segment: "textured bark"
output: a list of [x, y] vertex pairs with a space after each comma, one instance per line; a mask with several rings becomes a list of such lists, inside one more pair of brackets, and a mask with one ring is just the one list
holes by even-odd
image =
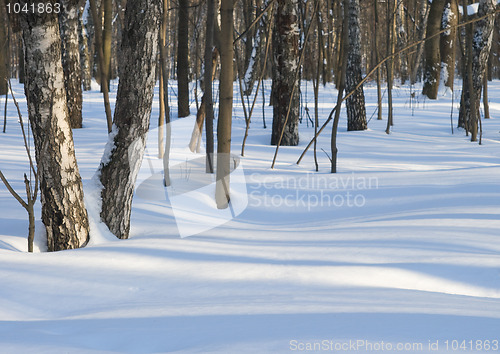
[[[496, 4], [496, 0], [480, 0], [478, 12], [478, 17], [481, 17], [489, 13], [493, 15], [477, 22], [472, 42], [472, 85], [468, 85], [464, 84], [459, 116], [459, 122], [465, 123], [471, 133], [471, 141], [477, 141], [478, 133], [478, 122], [480, 115], [479, 111], [481, 94], [485, 72], [492, 43], [495, 18], [493, 14]], [[466, 76], [464, 83], [469, 79]]]
[[232, 114], [233, 100], [233, 0], [221, 0], [221, 22], [220, 45], [221, 70], [220, 77], [220, 103], [217, 133], [217, 155], [216, 178], [216, 200], [217, 208], [222, 209], [227, 208], [230, 200], [229, 185], [230, 187], [230, 165]]
[[[265, 13], [254, 31], [255, 35], [247, 37], [247, 43], [251, 43], [252, 46], [248, 60], [247, 67], [244, 79], [245, 87], [244, 96], [251, 96], [256, 81], [257, 81], [263, 64], [262, 61], [264, 57], [265, 53], [266, 23], [267, 16]], [[256, 4], [257, 11], [256, 15], [259, 16], [262, 12], [262, 0], [258, 0]]]
[[[403, 1], [400, 0], [397, 2], [396, 17], [397, 52], [407, 46], [407, 35], [405, 23], [405, 7]], [[408, 61], [407, 52], [402, 52], [397, 58], [398, 67], [401, 80], [401, 83], [404, 84], [408, 78]]]
[[[346, 74], [346, 92], [349, 93], [354, 90], [362, 79], [361, 60], [361, 39], [359, 21], [359, 12], [360, 14], [359, 0], [347, 0], [346, 3], [348, 7], [348, 34], [348, 48]], [[346, 101], [347, 111], [347, 117], [348, 131], [365, 130], [367, 126], [365, 101], [363, 85], [353, 93]]]
[[130, 229], [130, 219], [134, 185], [139, 171], [144, 151], [147, 131], [149, 127], [155, 81], [160, 21], [161, 0], [129, 0], [127, 4], [120, 57], [124, 59], [120, 71], [120, 77], [114, 119], [114, 137], [108, 144], [112, 144], [109, 159], [105, 156], [100, 167], [100, 180], [103, 186], [101, 194], [102, 202], [101, 217], [113, 234], [122, 239], [128, 238]]
[[[390, 59], [386, 61], [387, 81], [388, 110], [388, 115], [386, 131], [387, 134], [390, 134], [390, 130], [393, 125], [393, 96], [392, 94], [394, 78], [394, 59]], [[395, 40], [394, 42], [396, 26], [395, 16], [391, 16], [388, 18], [387, 29], [387, 57], [392, 57], [395, 51]], [[387, 2], [387, 14], [394, 14], [396, 9], [397, 3], [398, 0], [391, 0]]]
[[0, 22], [1, 20], [0, 29], [0, 95], [5, 95], [8, 91], [8, 87], [6, 79], [8, 75], [7, 74], [8, 70], [7, 69], [8, 58], [7, 56], [8, 52], [7, 27], [6, 29], [7, 22], [3, 19], [6, 19], [6, 14], [4, 1], [0, 0]]
[[29, 117], [33, 132], [40, 185], [42, 209], [42, 219], [47, 231], [48, 251], [54, 251], [82, 247], [87, 243], [89, 234], [88, 216], [84, 206], [82, 185], [74, 152], [72, 133], [70, 128], [64, 83], [64, 75], [61, 60], [61, 44], [57, 14], [27, 14], [19, 17], [22, 28], [25, 47], [26, 69], [26, 79], [25, 92], [27, 97]]
[[[424, 79], [424, 85], [422, 94], [427, 96], [430, 99], [437, 99], [438, 92], [439, 88], [441, 67], [440, 48], [440, 39], [439, 35], [425, 41], [425, 56]], [[431, 5], [430, 11], [427, 24], [426, 37], [427, 38], [439, 32], [441, 28], [442, 16], [446, 0], [434, 0]]]
[[[299, 37], [298, 14], [298, 0], [278, 0], [276, 4], [275, 23], [273, 33], [273, 88], [272, 92], [273, 98], [273, 122], [271, 144], [276, 146], [279, 142], [281, 146], [296, 146], [299, 142], [300, 93], [298, 88], [300, 83], [296, 81], [296, 73], [299, 63]], [[298, 89], [293, 89], [296, 84]], [[280, 143], [280, 135], [282, 135], [282, 139]]]
[[446, 76], [444, 82], [446, 87], [453, 89], [453, 87], [455, 68], [457, 33], [456, 27], [458, 24], [459, 12], [457, 0], [447, 0], [443, 14], [441, 29], [447, 29], [449, 30], [441, 34], [440, 43], [440, 53], [442, 64], [441, 64], [443, 73]]
[[189, 102], [189, 50], [188, 46], [189, 42], [188, 31], [189, 18], [188, 5], [188, 0], [179, 0], [178, 33], [177, 62], [178, 99], [178, 117], [186, 117], [190, 115]]
[[63, 8], [59, 15], [59, 20], [62, 43], [62, 59], [65, 81], [65, 86], [67, 93], [67, 103], [71, 128], [82, 128], [82, 86], [78, 30], [79, 14], [79, 10], [84, 1], [79, 0], [63, 2]]

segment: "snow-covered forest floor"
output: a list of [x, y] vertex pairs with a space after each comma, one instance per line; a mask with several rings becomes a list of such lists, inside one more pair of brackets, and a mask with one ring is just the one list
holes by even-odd
[[[95, 220], [96, 201], [92, 178], [99, 164], [107, 138], [102, 98], [98, 90], [84, 94], [84, 129], [74, 131], [76, 153], [85, 188], [87, 207], [93, 216], [91, 245], [83, 249], [46, 254], [39, 221], [34, 254], [27, 254], [27, 213], [2, 185], [0, 189], [0, 353], [275, 353], [323, 351], [352, 352], [404, 351], [409, 352], [489, 352], [500, 351], [500, 147], [500, 81], [490, 85], [491, 119], [483, 121], [483, 145], [471, 143], [462, 130], [451, 134], [450, 114], [451, 94], [443, 95], [436, 101], [425, 101], [417, 94], [411, 105], [408, 85], [395, 88], [395, 124], [390, 135], [384, 134], [386, 122], [371, 118], [368, 132], [346, 132], [345, 110], [339, 128], [339, 173], [331, 176], [329, 158], [329, 127], [318, 141], [319, 173], [314, 172], [312, 149], [299, 167], [295, 163], [314, 132], [304, 111], [299, 147], [281, 147], [275, 170], [270, 169], [274, 148], [270, 146], [272, 107], [264, 107], [268, 129], [263, 129], [261, 99], [257, 101], [245, 153], [234, 177], [233, 212], [218, 212], [210, 195], [212, 190], [195, 166], [200, 155], [191, 154], [187, 148], [195, 117], [172, 121], [172, 189], [166, 192], [159, 183], [161, 161], [156, 158], [157, 100], [154, 107], [149, 144], [138, 181], [138, 192], [133, 206], [131, 239], [121, 241], [109, 236]], [[0, 168], [13, 185], [24, 197], [23, 174], [29, 171], [15, 108], [9, 101], [7, 134], [0, 134]], [[239, 156], [245, 125], [239, 94], [234, 91], [233, 152]], [[323, 123], [336, 101], [336, 91], [329, 85], [320, 92], [320, 118]], [[365, 87], [368, 119], [376, 109], [376, 86]], [[301, 88], [312, 119], [314, 110], [312, 86]], [[27, 119], [22, 86], [13, 87]], [[454, 108], [454, 127], [458, 117], [459, 89]]]

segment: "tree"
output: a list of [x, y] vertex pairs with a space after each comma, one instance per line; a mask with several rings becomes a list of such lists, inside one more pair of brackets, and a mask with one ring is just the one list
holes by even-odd
[[449, 29], [441, 34], [440, 43], [440, 52], [442, 72], [444, 73], [444, 84], [453, 90], [455, 67], [456, 57], [455, 59], [456, 47], [457, 31], [456, 27], [458, 24], [459, 10], [457, 0], [447, 0], [444, 9], [442, 21], [442, 29]]
[[123, 61], [120, 71], [120, 76], [114, 118], [114, 134], [110, 135], [109, 147], [110, 155], [104, 156], [99, 169], [100, 180], [103, 187], [101, 193], [102, 200], [101, 217], [112, 233], [122, 239], [129, 238], [131, 210], [134, 186], [141, 164], [146, 142], [146, 137], [149, 127], [154, 87], [156, 79], [156, 70], [160, 21], [161, 0], [128, 0], [126, 8], [125, 21], [122, 36], [121, 56]]
[[[112, 0], [102, 0], [102, 6], [104, 13], [104, 21], [102, 35], [103, 57], [102, 75], [102, 79], [106, 80], [108, 90], [110, 86], [111, 68], [112, 37], [112, 31], [113, 9], [113, 4]], [[100, 25], [102, 21], [98, 21], [98, 25]]]
[[220, 86], [220, 104], [217, 131], [217, 155], [216, 178], [216, 201], [218, 210], [227, 208], [230, 200], [230, 179], [231, 161], [230, 157], [231, 149], [231, 138], [233, 95], [233, 0], [221, 0], [221, 7], [220, 59], [221, 61]]
[[441, 67], [440, 46], [440, 37], [438, 36], [430, 37], [436, 34], [441, 30], [442, 18], [446, 0], [434, 0], [431, 4], [427, 25], [426, 34], [427, 39], [425, 43], [425, 56], [424, 79], [424, 84], [422, 94], [427, 96], [430, 99], [437, 99], [438, 90], [439, 88]]
[[83, 99], [82, 92], [82, 80], [80, 59], [79, 40], [78, 28], [80, 9], [83, 5], [85, 0], [74, 0], [62, 2], [63, 8], [59, 15], [59, 22], [62, 41], [62, 61], [64, 73], [67, 103], [69, 113], [70, 125], [73, 128], [82, 128], [82, 103]]
[[272, 92], [273, 98], [273, 122], [271, 142], [272, 145], [290, 146], [296, 146], [299, 142], [299, 130], [300, 100], [299, 83], [297, 79], [297, 73], [299, 62], [299, 36], [298, 13], [298, 4], [299, 0], [277, 0], [276, 6], [275, 21], [273, 33], [273, 88]]
[[[344, 6], [348, 6], [348, 18], [344, 20], [348, 22], [348, 46], [346, 74], [346, 92], [352, 92], [362, 80], [361, 57], [361, 39], [359, 21], [359, 0], [346, 0]], [[355, 93], [346, 100], [347, 111], [348, 131], [363, 130], [367, 129], [365, 99], [362, 85]]]
[[469, 51], [469, 57], [467, 61], [468, 69], [465, 74], [462, 97], [460, 106], [459, 121], [465, 124], [466, 129], [471, 132], [471, 141], [477, 141], [478, 137], [478, 125], [480, 114], [479, 110], [481, 94], [485, 72], [492, 43], [495, 19], [494, 12], [496, 5], [496, 0], [480, 0], [479, 5], [478, 14], [479, 18], [489, 14], [489, 16], [477, 22], [473, 37], [472, 36], [472, 28], [468, 29], [469, 33], [467, 39]]
[[0, 25], [0, 95], [7, 95], [8, 91], [7, 79], [8, 77], [7, 71], [8, 59], [8, 40], [6, 31], [7, 21], [3, 20], [7, 18], [6, 17], [4, 0], [0, 0], [0, 18], [3, 22]]
[[[22, 28], [24, 41], [26, 65], [26, 79], [25, 90], [28, 103], [29, 118], [34, 138], [36, 158], [39, 176], [42, 208], [42, 221], [46, 227], [48, 250], [53, 251], [82, 247], [88, 242], [89, 234], [88, 216], [83, 201], [83, 189], [75, 155], [72, 133], [70, 129], [63, 70], [61, 60], [61, 43], [57, 13], [42, 12], [44, 13], [23, 13], [10, 15]], [[73, 2], [63, 1], [65, 8], [72, 9]], [[8, 0], [12, 5], [15, 0]]]
[[188, 46], [189, 34], [189, 11], [188, 0], [179, 0], [178, 32], [177, 63], [178, 98], [178, 117], [186, 117], [190, 115], [189, 102], [189, 50]]

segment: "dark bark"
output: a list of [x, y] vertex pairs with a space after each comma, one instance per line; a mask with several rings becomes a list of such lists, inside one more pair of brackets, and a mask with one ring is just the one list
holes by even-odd
[[214, 161], [213, 157], [214, 151], [214, 141], [213, 124], [214, 118], [213, 101], [212, 82], [214, 77], [216, 65], [216, 61], [213, 60], [213, 52], [216, 52], [216, 49], [213, 49], [214, 41], [214, 30], [215, 26], [214, 21], [214, 0], [207, 0], [206, 38], [204, 58], [205, 63], [204, 82], [204, 95], [203, 99], [205, 104], [206, 124], [206, 173], [214, 173]]
[[[425, 41], [425, 56], [424, 79], [424, 85], [422, 94], [427, 96], [430, 99], [437, 99], [440, 80], [441, 65], [440, 48], [440, 36], [436, 36]], [[431, 5], [427, 24], [426, 35], [426, 39], [437, 33], [441, 30], [442, 16], [446, 0], [434, 0]]]
[[220, 77], [220, 103], [219, 116], [217, 130], [217, 154], [216, 177], [216, 194], [215, 196], [218, 210], [227, 208], [230, 200], [230, 177], [231, 167], [230, 163], [231, 143], [232, 112], [233, 102], [233, 11], [233, 0], [221, 0], [221, 22], [220, 45], [221, 70]]
[[42, 208], [42, 219], [47, 231], [48, 251], [55, 251], [82, 247], [88, 242], [89, 230], [87, 213], [84, 205], [82, 184], [75, 157], [73, 139], [69, 123], [68, 110], [66, 104], [66, 91], [64, 85], [64, 75], [61, 60], [61, 45], [57, 13], [44, 13], [42, 14], [23, 14], [18, 17], [22, 28], [25, 47], [26, 69], [25, 93], [27, 98], [29, 117], [33, 133], [40, 184]]
[[178, 99], [178, 117], [186, 117], [190, 115], [189, 102], [189, 46], [188, 48], [189, 40], [189, 26], [189, 5], [188, 0], [179, 0], [178, 32], [177, 63]]
[[79, 0], [65, 3], [62, 10], [59, 14], [59, 22], [62, 41], [62, 59], [65, 81], [65, 86], [67, 93], [67, 103], [71, 128], [82, 128], [82, 100], [83, 102], [79, 42], [78, 26], [79, 20], [79, 10], [84, 1]]
[[495, 18], [493, 14], [496, 6], [496, 0], [481, 0], [479, 4], [478, 17], [481, 17], [487, 14], [491, 14], [491, 16], [484, 18], [476, 23], [473, 39], [470, 31], [468, 35], [469, 58], [468, 63], [470, 75], [467, 73], [463, 91], [459, 117], [459, 123], [464, 124], [471, 133], [471, 141], [478, 141], [478, 127], [480, 116], [479, 108], [482, 88], [489, 55], [492, 43]]
[[[359, 21], [359, 0], [347, 0], [346, 3], [348, 7], [348, 18], [344, 20], [348, 21], [348, 47], [346, 73], [346, 85], [345, 89], [348, 93], [355, 90], [356, 86], [362, 81], [361, 58], [361, 39]], [[363, 86], [361, 86], [346, 100], [347, 112], [347, 117], [348, 131], [365, 130], [367, 126], [365, 100]]]
[[444, 82], [445, 86], [451, 88], [453, 91], [453, 86], [455, 70], [456, 55], [457, 31], [454, 27], [458, 25], [459, 11], [457, 0], [447, 0], [443, 13], [442, 24], [442, 29], [448, 28], [448, 31], [441, 34], [440, 43], [440, 55], [442, 63], [442, 70], [447, 74]]
[[125, 27], [122, 34], [122, 44], [120, 56], [123, 60], [120, 70], [120, 77], [114, 119], [115, 130], [116, 134], [111, 142], [111, 156], [102, 162], [100, 168], [100, 180], [103, 186], [101, 194], [102, 202], [101, 217], [113, 234], [122, 239], [128, 238], [130, 229], [130, 219], [134, 185], [139, 171], [144, 151], [147, 131], [149, 127], [154, 85], [155, 85], [159, 30], [160, 26], [160, 11], [162, 4], [162, 0], [128, 0], [125, 17]]
[[[271, 144], [285, 146], [296, 146], [299, 142], [300, 93], [298, 88], [299, 84], [296, 79], [299, 62], [299, 38], [298, 15], [297, 9], [298, 5], [298, 0], [278, 0], [276, 4], [275, 24], [273, 32], [273, 56], [274, 60], [273, 71], [273, 122]], [[294, 88], [296, 84], [298, 87]]]

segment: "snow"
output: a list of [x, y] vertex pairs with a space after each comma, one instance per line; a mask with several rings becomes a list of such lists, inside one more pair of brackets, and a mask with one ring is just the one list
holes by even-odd
[[[500, 121], [500, 81], [489, 84], [492, 119], [483, 121], [483, 145], [471, 143], [461, 130], [451, 134], [450, 119], [451, 98], [455, 94], [454, 121], [456, 125], [460, 92], [442, 94], [437, 101], [430, 101], [417, 94], [411, 101], [408, 86], [396, 86], [394, 92], [395, 125], [390, 135], [385, 134], [386, 121], [370, 120], [367, 132], [347, 132], [344, 109], [339, 130], [339, 174], [329, 174], [329, 161], [321, 149], [329, 151], [329, 137], [323, 134], [318, 141], [319, 172], [315, 173], [311, 150], [299, 167], [294, 163], [315, 132], [303, 119], [299, 147], [281, 147], [275, 170], [269, 169], [275, 148], [270, 146], [270, 128], [262, 129], [262, 115], [253, 116], [245, 154], [231, 176], [233, 198], [233, 211], [221, 223], [209, 224], [214, 218], [212, 179], [194, 170], [204, 153], [192, 154], [187, 147], [195, 118], [173, 119], [171, 160], [172, 188], [161, 187], [162, 162], [157, 157], [157, 130], [153, 124], [138, 179], [132, 214], [131, 239], [118, 241], [99, 220], [99, 186], [95, 176], [109, 138], [99, 89], [84, 94], [84, 128], [73, 131], [79, 168], [82, 175], [91, 228], [91, 239], [88, 248], [45, 254], [43, 229], [38, 219], [34, 254], [27, 254], [27, 214], [1, 185], [0, 188], [0, 353], [277, 353], [326, 351], [371, 353], [399, 348], [401, 352], [450, 353], [453, 345], [465, 345], [468, 353], [482, 353], [476, 343], [498, 345], [500, 320]], [[13, 104], [9, 101], [7, 134], [0, 134], [0, 167], [17, 191], [23, 191], [22, 174], [29, 169]], [[239, 153], [246, 124], [239, 95], [234, 93], [233, 154]], [[320, 90], [320, 116], [323, 122], [333, 107], [337, 93], [331, 84]], [[375, 85], [365, 86], [368, 116], [375, 111], [377, 96]], [[313, 107], [312, 84], [302, 83], [303, 100]], [[15, 83], [14, 90], [24, 113], [26, 109], [22, 86]], [[177, 206], [174, 197], [192, 198], [195, 192], [196, 204]], [[266, 119], [270, 127], [273, 108], [265, 105]], [[111, 91], [112, 106], [117, 91]], [[158, 115], [157, 100], [152, 115]], [[267, 95], [272, 85], [266, 81]], [[261, 115], [262, 106], [253, 111]]]

